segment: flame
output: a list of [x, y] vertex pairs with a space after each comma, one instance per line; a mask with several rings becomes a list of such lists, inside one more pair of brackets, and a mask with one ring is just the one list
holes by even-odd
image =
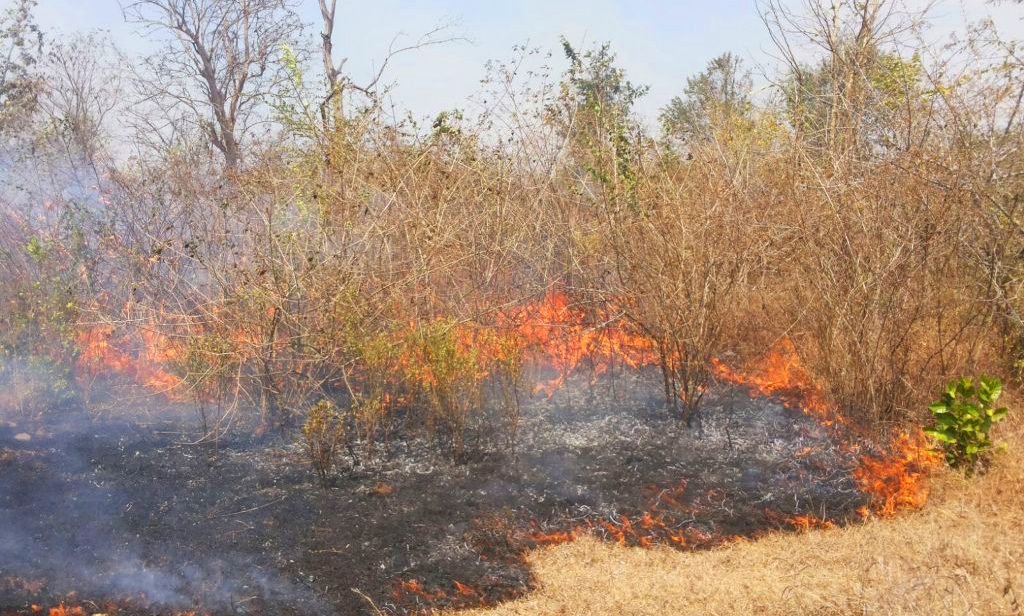
[[123, 374], [131, 376], [139, 383], [157, 392], [169, 393], [181, 384], [181, 378], [165, 369], [167, 364], [181, 358], [180, 346], [172, 342], [169, 337], [152, 329], [140, 329], [141, 349], [135, 356], [123, 349], [129, 345], [129, 336], [122, 336], [115, 343], [115, 327], [109, 324], [98, 324], [82, 328], [75, 338], [80, 351], [76, 366], [79, 379], [83, 380], [103, 374]]
[[[889, 516], [900, 510], [921, 508], [927, 502], [928, 494], [927, 476], [940, 462], [940, 456], [930, 449], [922, 432], [918, 430], [911, 433], [899, 433], [889, 444], [884, 455], [858, 455], [858, 465], [852, 473], [860, 491], [870, 499], [871, 504], [857, 510], [863, 518], [870, 515]], [[778, 397], [787, 407], [800, 410], [838, 433], [842, 428], [851, 433], [854, 427], [849, 425], [840, 410], [830, 403], [803, 366], [792, 342], [787, 338], [777, 344], [749, 371], [740, 373], [717, 359], [713, 360], [713, 368], [717, 376], [727, 381], [748, 386], [752, 396], [766, 395]], [[821, 528], [820, 520], [812, 521], [808, 516], [797, 516], [789, 521], [797, 528]], [[858, 454], [858, 447], [843, 437], [843, 447], [849, 452]], [[801, 459], [813, 452], [804, 447], [795, 455]]]
[[402, 581], [400, 580], [393, 594], [395, 599], [400, 599], [407, 594], [411, 594], [419, 597], [428, 602], [432, 602], [447, 598], [447, 594], [443, 590], [431, 591], [426, 590], [420, 581], [416, 579]]
[[[555, 378], [537, 385], [535, 393], [542, 392], [549, 397], [574, 373], [585, 363], [591, 364], [595, 378], [605, 373], [617, 363], [636, 368], [652, 365], [658, 361], [653, 340], [632, 331], [623, 318], [612, 315], [614, 306], [606, 310], [595, 311], [591, 314], [581, 307], [573, 304], [565, 293], [558, 291], [548, 292], [541, 300], [529, 304], [505, 316], [502, 320], [510, 323], [529, 349], [533, 349], [535, 358], [559, 374]], [[587, 326], [588, 321], [596, 321], [600, 326]]]
[[744, 385], [750, 388], [751, 396], [773, 396], [782, 401], [785, 406], [798, 409], [816, 419], [824, 425], [830, 427], [845, 423], [844, 417], [830, 404], [802, 364], [791, 340], [784, 337], [780, 342], [776, 343], [760, 361], [748, 371], [740, 373], [716, 358], [712, 358], [712, 368], [717, 377], [729, 382]]
[[575, 528], [569, 531], [559, 531], [547, 533], [536, 531], [530, 533], [531, 539], [538, 544], [543, 545], [553, 545], [575, 541], [579, 536], [579, 528]]
[[[618, 365], [637, 369], [659, 363], [655, 342], [632, 327], [613, 303], [599, 309], [583, 307], [561, 291], [550, 291], [537, 300], [497, 314], [492, 324], [456, 323], [452, 325], [457, 354], [475, 357], [476, 380], [481, 382], [495, 374], [501, 365], [524, 357], [555, 372], [556, 376], [537, 385], [534, 391], [550, 396], [571, 376], [588, 366], [596, 378]], [[786, 337], [774, 345], [759, 361], [738, 369], [714, 357], [710, 366], [717, 379], [749, 387], [750, 396], [773, 396], [789, 408], [798, 409], [834, 432], [848, 453], [857, 453], [859, 462], [853, 474], [860, 491], [871, 499], [871, 505], [862, 514], [890, 515], [900, 509], [921, 507], [927, 500], [927, 473], [939, 460], [929, 449], [920, 433], [899, 435], [891, 442], [885, 455], [860, 455], [849, 437], [855, 429], [817, 384], [802, 362], [792, 341]], [[150, 319], [136, 333], [134, 347], [128, 335], [117, 336], [113, 325], [99, 324], [83, 328], [76, 337], [81, 351], [77, 362], [79, 374], [94, 376], [102, 372], [127, 374], [150, 389], [172, 396], [183, 380], [167, 368], [183, 356], [183, 348]], [[638, 529], [628, 517], [602, 525], [603, 531], [619, 542], [648, 543], [651, 531], [681, 545], [693, 540], [666, 525], [655, 510], [641, 515]], [[429, 364], [412, 344], [397, 360], [406, 376], [428, 386], [438, 381]], [[534, 542], [545, 544], [574, 540], [580, 533], [592, 530], [592, 525], [566, 532], [534, 533]], [[660, 502], [682, 510], [681, 494], [664, 493]], [[398, 340], [416, 334], [419, 325], [413, 321], [406, 330], [395, 333]], [[384, 394], [382, 404], [401, 404], [403, 397]], [[251, 344], [251, 338], [241, 331], [235, 333], [236, 344]], [[806, 447], [795, 453], [798, 460], [810, 456], [814, 451]], [[806, 520], [793, 519], [797, 528], [815, 524]]]
[[863, 518], [872, 513], [883, 517], [893, 515], [899, 510], [920, 508], [926, 504], [929, 493], [927, 478], [930, 471], [941, 464], [941, 456], [930, 448], [921, 430], [911, 434], [901, 432], [893, 441], [889, 448], [891, 453], [883, 456], [862, 455], [859, 466], [854, 472], [854, 477], [862, 493], [869, 495], [872, 500], [872, 508], [862, 508], [858, 511]]
[[81, 373], [94, 376], [104, 371], [119, 373], [126, 372], [132, 367], [133, 359], [110, 342], [115, 328], [111, 325], [101, 324], [84, 328], [77, 333], [76, 342], [80, 352], [77, 361], [77, 366]]
[[[30, 609], [32, 613], [37, 614], [45, 613], [49, 616], [86, 616], [90, 614], [93, 616], [107, 616], [108, 613], [115, 614], [119, 611], [118, 607], [112, 604], [107, 604], [105, 612], [99, 612], [95, 611], [98, 607], [93, 604], [93, 610], [88, 611], [81, 605], [69, 606], [62, 602], [59, 605], [45, 609], [42, 605], [36, 604], [31, 604]], [[168, 612], [173, 616], [200, 616], [200, 614], [194, 611], [187, 611], [183, 612]], [[205, 614], [201, 616], [209, 616]]]

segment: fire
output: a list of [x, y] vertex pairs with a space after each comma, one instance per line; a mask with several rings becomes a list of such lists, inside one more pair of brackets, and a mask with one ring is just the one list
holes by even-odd
[[400, 581], [393, 595], [395, 599], [401, 599], [404, 594], [411, 594], [417, 596], [428, 602], [433, 602], [447, 598], [447, 593], [441, 590], [433, 591], [426, 590], [420, 581], [416, 579], [409, 579], [411, 580]]
[[579, 529], [574, 529], [570, 531], [560, 531], [547, 533], [535, 531], [530, 534], [531, 539], [538, 544], [545, 545], [552, 545], [575, 541], [579, 536]]
[[[604, 374], [617, 363], [636, 368], [656, 364], [657, 357], [653, 341], [642, 335], [632, 332], [621, 317], [612, 316], [604, 310], [590, 316], [582, 307], [573, 304], [564, 292], [549, 292], [541, 299], [505, 316], [503, 320], [510, 323], [529, 348], [534, 350], [538, 360], [554, 370], [558, 376], [537, 386], [534, 390], [550, 396], [574, 373], [586, 362], [593, 367], [595, 377]], [[600, 322], [601, 326], [587, 326], [588, 320]]]
[[[596, 377], [619, 365], [637, 369], [659, 363], [655, 342], [632, 327], [613, 305], [600, 309], [589, 309], [573, 302], [565, 292], [551, 291], [538, 300], [498, 314], [493, 324], [452, 323], [457, 353], [475, 357], [476, 379], [483, 383], [504, 364], [523, 357], [553, 370], [557, 376], [536, 386], [535, 391], [549, 396], [586, 365]], [[99, 324], [83, 328], [76, 337], [79, 345], [78, 374], [92, 376], [105, 372], [129, 375], [149, 389], [173, 396], [183, 381], [168, 368], [183, 357], [183, 347], [149, 320], [134, 335], [118, 335], [113, 325]], [[712, 360], [711, 370], [718, 379], [748, 387], [752, 396], [774, 396], [789, 408], [798, 409], [835, 432], [851, 454], [856, 452], [848, 437], [856, 431], [838, 409], [832, 405], [802, 363], [793, 342], [786, 337], [773, 346], [761, 360], [740, 370], [716, 358]], [[872, 499], [871, 512], [886, 516], [900, 509], [921, 507], [927, 499], [926, 473], [937, 463], [937, 457], [929, 451], [922, 436], [902, 434], [891, 443], [888, 455], [861, 455], [853, 475], [862, 493]], [[647, 543], [646, 533], [653, 531], [681, 545], [690, 539], [664, 525], [655, 511], [636, 519], [640, 532], [629, 518], [603, 524], [604, 532], [619, 542]], [[428, 385], [437, 380], [428, 362], [409, 354], [418, 352], [414, 348], [398, 359], [411, 376]], [[545, 544], [570, 541], [587, 529], [533, 534], [535, 542]], [[682, 507], [670, 492], [661, 496], [663, 503]], [[417, 323], [409, 323], [409, 330], [396, 333], [399, 338], [417, 333]], [[803, 528], [817, 523], [798, 518], [793, 524]], [[814, 452], [805, 447], [795, 454], [801, 460]], [[386, 404], [398, 404], [402, 400], [385, 394]], [[379, 494], [388, 494], [387, 488], [380, 488]]]
[[119, 373], [128, 371], [133, 363], [133, 359], [110, 342], [115, 328], [107, 323], [84, 328], [77, 333], [76, 340], [80, 353], [77, 362], [80, 372], [94, 376], [104, 371]]
[[180, 358], [181, 350], [170, 338], [152, 329], [140, 330], [141, 349], [135, 356], [123, 349], [131, 344], [126, 335], [115, 340], [115, 327], [109, 324], [98, 324], [82, 328], [75, 338], [80, 351], [77, 363], [78, 376], [81, 381], [102, 374], [127, 374], [139, 383], [155, 391], [169, 393], [181, 383], [180, 377], [169, 372], [164, 368], [167, 364]]
[[[897, 436], [890, 447], [891, 453], [886, 456], [878, 457], [866, 455], [861, 457], [860, 465], [854, 472], [854, 476], [862, 492], [871, 496], [874, 514], [882, 516], [889, 516], [900, 510], [921, 508], [926, 503], [929, 492], [927, 482], [928, 472], [940, 464], [941, 456], [929, 447], [924, 435], [919, 431], [914, 435], [903, 433]], [[871, 510], [861, 508], [860, 514], [866, 518]]]
[[[785, 525], [800, 532], [804, 532], [816, 529], [832, 529], [837, 526], [833, 521], [811, 514], [802, 514], [788, 517], [781, 520]], [[771, 515], [768, 517], [777, 517]]]
[[717, 377], [729, 382], [744, 385], [750, 388], [752, 396], [774, 396], [781, 400], [787, 407], [799, 409], [829, 427], [845, 423], [843, 416], [830, 405], [802, 364], [791, 340], [784, 338], [770, 349], [763, 359], [750, 370], [742, 373], [738, 372], [716, 358], [712, 358], [712, 368]]
[[[922, 433], [918, 430], [915, 434], [901, 433], [889, 444], [887, 455], [860, 455], [853, 475], [861, 492], [871, 499], [871, 506], [859, 509], [860, 516], [866, 517], [872, 513], [882, 516], [891, 515], [900, 510], [921, 508], [926, 502], [928, 495], [927, 477], [930, 470], [938, 465], [940, 458], [928, 445]], [[788, 339], [784, 339], [768, 352], [764, 359], [748, 372], [740, 373], [718, 360], [713, 360], [713, 368], [718, 378], [751, 387], [751, 395], [774, 395], [788, 407], [800, 410], [832, 429], [854, 431], [838, 409], [830, 404], [801, 363], [793, 343]], [[798, 528], [822, 528], [821, 521], [805, 516], [798, 516], [789, 522]], [[810, 455], [811, 451], [802, 448], [796, 455], [801, 458]], [[847, 450], [856, 453], [858, 448], [845, 439]]]

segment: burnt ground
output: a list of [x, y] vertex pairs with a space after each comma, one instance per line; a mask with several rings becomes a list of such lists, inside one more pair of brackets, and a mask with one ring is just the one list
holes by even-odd
[[803, 514], [844, 522], [864, 501], [849, 474], [854, 462], [817, 422], [768, 398], [752, 399], [744, 388], [723, 385], [708, 394], [699, 424], [690, 429], [668, 416], [655, 396], [659, 389], [649, 375], [618, 378], [615, 387], [579, 385], [525, 404], [517, 451], [481, 456], [465, 464], [452, 464], [415, 438], [378, 449], [356, 468], [344, 462], [328, 490], [318, 486], [299, 443], [254, 444], [240, 438], [223, 440], [217, 451], [185, 444], [180, 426], [107, 419], [43, 428], [28, 442], [13, 438], [27, 427], [0, 427], [0, 614], [32, 613], [30, 605], [82, 604], [87, 612], [170, 613], [193, 609], [213, 614], [374, 614], [370, 600], [384, 613], [409, 613], [425, 608], [499, 601], [528, 591], [533, 580], [522, 556], [527, 550], [574, 529], [630, 544], [662, 543], [692, 549], [789, 526], [788, 517]]

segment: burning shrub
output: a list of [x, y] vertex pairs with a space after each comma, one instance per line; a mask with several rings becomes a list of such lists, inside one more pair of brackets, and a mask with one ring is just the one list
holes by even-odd
[[941, 399], [929, 405], [936, 424], [925, 432], [943, 445], [947, 463], [954, 468], [962, 468], [971, 475], [992, 447], [990, 432], [992, 425], [1002, 420], [1007, 415], [1007, 408], [993, 406], [1002, 393], [1002, 385], [999, 379], [981, 376], [976, 383], [970, 378], [962, 378], [949, 384]]
[[323, 487], [328, 487], [330, 473], [333, 467], [337, 448], [343, 441], [346, 433], [344, 419], [338, 411], [334, 403], [328, 400], [322, 400], [310, 408], [302, 429], [311, 463]]

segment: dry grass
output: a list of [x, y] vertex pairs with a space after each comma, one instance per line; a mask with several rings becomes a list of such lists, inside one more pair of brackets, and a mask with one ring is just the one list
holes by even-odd
[[734, 544], [707, 552], [684, 553], [666, 549], [631, 549], [587, 539], [539, 551], [530, 558], [541, 588], [518, 601], [468, 613], [492, 616], [514, 614], [697, 614], [708, 615], [731, 614], [1020, 614], [1024, 608], [1024, 492], [1024, 421], [1018, 419], [998, 434], [1010, 447], [991, 472], [973, 482], [948, 474], [935, 478], [931, 502], [921, 511], [841, 529], [774, 535], [755, 541]]

